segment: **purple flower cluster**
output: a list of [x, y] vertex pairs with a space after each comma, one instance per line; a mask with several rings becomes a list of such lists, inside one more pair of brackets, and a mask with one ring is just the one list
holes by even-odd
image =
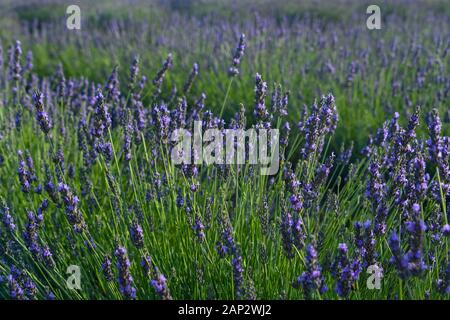
[[281, 225], [280, 225], [283, 244], [284, 253], [286, 257], [290, 259], [294, 257], [294, 245], [300, 251], [303, 247], [306, 236], [303, 227], [303, 222], [300, 216], [297, 217], [297, 219], [294, 219], [287, 208], [283, 208], [282, 213], [281, 221]]
[[338, 115], [333, 94], [329, 94], [321, 98], [318, 106], [315, 102], [312, 107], [311, 114], [303, 121], [299, 122], [298, 126], [301, 133], [304, 135], [305, 139], [304, 145], [300, 152], [303, 159], [308, 159], [315, 153], [321, 153], [324, 145], [324, 140], [326, 135], [335, 131], [338, 120]]
[[429, 113], [427, 114], [426, 121], [428, 126], [429, 132], [429, 138], [426, 143], [428, 149], [429, 157], [432, 163], [436, 164], [444, 181], [450, 181], [450, 170], [448, 161], [450, 154], [450, 137], [442, 137], [441, 133], [442, 129], [442, 126], [438, 111], [434, 109]]
[[365, 223], [358, 222], [358, 221], [354, 223], [355, 239], [355, 243], [358, 255], [364, 269], [372, 265], [377, 265], [377, 259], [378, 255], [376, 251], [376, 241], [374, 233], [374, 229], [372, 226], [372, 221], [368, 219]]
[[313, 244], [309, 244], [306, 248], [306, 269], [296, 280], [293, 284], [294, 288], [302, 288], [304, 295], [306, 299], [311, 299], [314, 291], [322, 295], [328, 290], [328, 289], [324, 281], [324, 278], [321, 267], [318, 260], [318, 255], [316, 250]]
[[357, 259], [350, 261], [348, 257], [348, 246], [344, 243], [340, 243], [338, 246], [338, 255], [336, 259], [332, 268], [334, 275], [336, 278], [336, 283], [335, 290], [338, 295], [342, 297], [347, 297], [352, 289], [359, 278], [359, 275], [361, 271], [360, 261]]
[[190, 90], [194, 81], [198, 74], [198, 64], [196, 63], [194, 63], [191, 71], [185, 84], [184, 85], [183, 90], [184, 94], [190, 93], [189, 92]]
[[65, 210], [68, 221], [72, 226], [75, 232], [82, 233], [87, 227], [82, 214], [78, 206], [79, 199], [71, 190], [69, 186], [63, 183], [59, 183], [58, 190], [62, 197], [65, 206]]
[[161, 92], [161, 86], [165, 76], [166, 72], [171, 68], [173, 63], [172, 55], [170, 52], [163, 64], [162, 68], [158, 71], [155, 77], [152, 82], [156, 89], [155, 94], [160, 94]]
[[261, 75], [257, 73], [255, 79], [256, 83], [255, 88], [255, 104], [254, 115], [257, 121], [263, 122], [264, 121], [268, 120], [269, 114], [265, 104], [265, 100], [267, 92], [267, 86], [266, 82], [263, 81]]
[[133, 244], [138, 248], [142, 248], [144, 245], [144, 236], [142, 227], [141, 227], [137, 221], [133, 221], [131, 226], [130, 229], [130, 236]]
[[4, 226], [10, 233], [14, 233], [16, 229], [16, 225], [14, 221], [14, 219], [11, 215], [10, 210], [6, 202], [2, 197], [0, 200], [0, 214], [1, 220]]
[[133, 89], [137, 81], [137, 79], [139, 72], [139, 58], [137, 55], [133, 60], [133, 61], [130, 67], [130, 76], [128, 84], [130, 89]]
[[104, 276], [107, 282], [109, 282], [113, 281], [114, 277], [112, 267], [112, 262], [109, 256], [105, 256], [103, 262], [101, 266], [103, 273]]
[[289, 198], [292, 207], [297, 213], [303, 208], [303, 197], [300, 188], [301, 184], [292, 168], [290, 163], [286, 163], [283, 174], [286, 185], [288, 190], [291, 194]]
[[170, 294], [169, 289], [167, 285], [167, 281], [166, 277], [155, 268], [155, 273], [156, 277], [155, 278], [151, 280], [151, 284], [155, 290], [155, 291], [162, 300], [172, 300], [172, 298]]
[[243, 297], [244, 293], [244, 269], [242, 265], [242, 256], [239, 254], [235, 254], [232, 260], [233, 272], [233, 276], [235, 289], [236, 297], [239, 299]]
[[224, 258], [228, 255], [233, 255], [237, 253], [237, 248], [234, 240], [232, 227], [228, 220], [224, 219], [222, 219], [222, 227], [221, 240], [217, 242], [216, 247], [220, 257]]
[[233, 235], [233, 229], [227, 217], [221, 217], [221, 223], [222, 229], [221, 240], [217, 242], [216, 247], [220, 257], [224, 258], [229, 255], [233, 258], [231, 262], [233, 269], [233, 273], [234, 285], [235, 293], [237, 298], [243, 298], [246, 292], [244, 285], [244, 272], [242, 255], [239, 251], [238, 247], [235, 242]]
[[[36, 285], [32, 280], [25, 272], [25, 271], [17, 268], [11, 265], [10, 273], [5, 279], [8, 285], [8, 289], [10, 298], [14, 300], [32, 300], [36, 299], [36, 296], [38, 292]], [[0, 283], [2, 282], [2, 278], [0, 275]]]
[[116, 265], [118, 272], [118, 278], [119, 288], [121, 293], [125, 299], [136, 299], [136, 290], [134, 284], [133, 278], [130, 272], [130, 262], [128, 258], [126, 248], [118, 246], [116, 249], [114, 254], [117, 259], [117, 263]]
[[205, 228], [199, 215], [197, 215], [194, 221], [193, 227], [192, 227], [198, 240], [202, 243], [205, 239], [205, 235], [204, 230]]
[[170, 112], [166, 105], [162, 103], [153, 107], [152, 113], [153, 123], [155, 124], [156, 128], [156, 132], [159, 138], [163, 143], [167, 143], [169, 138], [169, 133], [170, 125], [171, 121]]
[[24, 300], [25, 298], [25, 294], [23, 289], [20, 284], [14, 276], [15, 275], [10, 274], [7, 279], [8, 279], [9, 291], [10, 297], [15, 300]]
[[[446, 295], [450, 295], [450, 260], [447, 264], [446, 268], [442, 271], [439, 279], [437, 280], [436, 285], [437, 288], [439, 292]], [[450, 253], [450, 252], [448, 253], [449, 255]]]
[[23, 236], [25, 243], [27, 246], [29, 250], [36, 259], [39, 259], [41, 251], [39, 243], [38, 228], [39, 228], [38, 223], [34, 214], [31, 210], [27, 212], [28, 221], [25, 231], [23, 232]]
[[20, 149], [17, 154], [18, 154], [18, 174], [19, 180], [21, 187], [21, 191], [25, 193], [29, 193], [31, 189], [32, 178], [32, 174], [29, 170], [33, 168], [29, 168], [23, 156], [23, 153]]
[[36, 91], [33, 96], [35, 104], [36, 115], [36, 119], [42, 131], [47, 136], [52, 128], [52, 123], [48, 114], [44, 109], [44, 97], [42, 93], [38, 91]]
[[243, 57], [246, 46], [245, 35], [241, 34], [238, 45], [234, 54], [232, 62], [232, 66], [229, 68], [228, 73], [231, 77], [237, 76], [239, 73], [239, 69], [238, 69], [241, 62], [242, 57]]
[[118, 66], [115, 66], [106, 84], [104, 89], [106, 94], [106, 101], [109, 102], [118, 103], [120, 99], [120, 90], [118, 74]]
[[406, 229], [409, 235], [410, 239], [410, 249], [406, 254], [406, 258], [408, 262], [408, 271], [413, 275], [421, 275], [427, 268], [427, 267], [424, 261], [423, 250], [424, 234], [426, 230], [425, 223], [421, 220], [420, 211], [420, 206], [417, 204], [412, 204], [412, 217], [411, 221], [406, 221]]
[[94, 119], [94, 123], [91, 129], [91, 134], [98, 138], [102, 138], [105, 133], [111, 125], [111, 118], [102, 93], [98, 92], [95, 98]]
[[392, 257], [390, 258], [390, 262], [394, 265], [398, 273], [401, 278], [406, 278], [408, 275], [408, 262], [401, 248], [401, 244], [400, 240], [398, 236], [395, 232], [392, 232], [389, 238], [388, 242], [392, 253]]
[[409, 238], [409, 249], [404, 255], [401, 247], [401, 243], [398, 235], [394, 232], [392, 232], [389, 238], [389, 245], [391, 249], [392, 255], [390, 262], [395, 265], [398, 273], [401, 278], [406, 278], [410, 276], [420, 276], [428, 268], [424, 261], [423, 247], [424, 237], [426, 227], [420, 216], [420, 206], [417, 204], [413, 204], [412, 209], [411, 220], [406, 222], [406, 228]]
[[365, 196], [370, 200], [372, 205], [372, 209], [375, 214], [375, 223], [374, 230], [376, 235], [383, 235], [386, 231], [386, 221], [388, 213], [388, 209], [386, 203], [386, 185], [383, 179], [383, 176], [381, 172], [381, 165], [376, 159], [372, 159], [368, 169], [369, 176], [369, 180], [367, 186]]

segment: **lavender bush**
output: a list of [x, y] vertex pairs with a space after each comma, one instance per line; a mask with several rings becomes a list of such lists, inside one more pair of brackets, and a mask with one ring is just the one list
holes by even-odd
[[[413, 1], [421, 10], [411, 9], [408, 0], [382, 6], [383, 30], [368, 31], [365, 26], [365, 3], [344, 1], [318, 9], [313, 3], [285, 0], [278, 3], [244, 1], [231, 4], [190, 1], [139, 2], [134, 10], [126, 0], [95, 6], [81, 0], [83, 19], [80, 31], [64, 30], [64, 9], [44, 1], [0, 3], [0, 299], [449, 299], [450, 137], [449, 90], [450, 13], [445, 3]], [[274, 128], [280, 130], [279, 171], [271, 176], [259, 175], [259, 165], [175, 164], [170, 157], [175, 145], [170, 136], [177, 129], [193, 130], [194, 122], [201, 120], [206, 129], [233, 130]], [[69, 290], [66, 285], [66, 268], [74, 264], [80, 266], [82, 290]], [[375, 267], [382, 271], [380, 289], [367, 287], [368, 269]], [[193, 161], [201, 156], [192, 152]]]

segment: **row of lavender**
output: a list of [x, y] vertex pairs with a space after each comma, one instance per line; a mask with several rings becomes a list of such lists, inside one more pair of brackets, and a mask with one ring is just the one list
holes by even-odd
[[[405, 116], [412, 112], [415, 105], [420, 105], [428, 112], [434, 107], [445, 113], [445, 102], [449, 95], [450, 83], [448, 68], [449, 34], [446, 30], [450, 20], [447, 15], [429, 11], [418, 4], [424, 10], [416, 10], [405, 4], [406, 17], [397, 12], [388, 15], [383, 9], [383, 29], [372, 32], [366, 29], [364, 21], [365, 13], [350, 6], [348, 10], [352, 13], [345, 22], [308, 17], [300, 18], [255, 13], [245, 18], [225, 18], [211, 14], [192, 16], [177, 12], [165, 12], [149, 13], [149, 19], [143, 19], [131, 11], [128, 16], [114, 17], [102, 16], [86, 20], [85, 27], [76, 32], [62, 31], [60, 18], [55, 21], [27, 21], [13, 35], [23, 40], [32, 47], [39, 47], [39, 71], [45, 73], [48, 65], [60, 59], [64, 61], [65, 71], [72, 75], [85, 76], [101, 81], [103, 76], [117, 64], [126, 65], [131, 57], [140, 52], [142, 67], [157, 72], [159, 61], [170, 50], [177, 59], [176, 72], [166, 93], [182, 88], [183, 78], [176, 75], [188, 70], [195, 60], [198, 64], [203, 76], [194, 90], [197, 96], [203, 91], [209, 91], [211, 108], [216, 112], [221, 107], [221, 93], [226, 85], [226, 74], [222, 72], [232, 49], [229, 43], [234, 43], [242, 31], [249, 37], [249, 48], [244, 67], [245, 72], [230, 94], [230, 101], [236, 104], [243, 102], [249, 104], [252, 98], [251, 92], [244, 89], [252, 85], [254, 73], [260, 72], [268, 83], [281, 82], [292, 90], [291, 99], [296, 105], [308, 104], [323, 92], [332, 91], [341, 107], [341, 114], [345, 125], [339, 128], [337, 133], [339, 140], [353, 140], [360, 148], [363, 143], [357, 132], [361, 130], [374, 129], [388, 116], [396, 111]], [[295, 121], [299, 114], [296, 110], [290, 120]], [[353, 117], [362, 119], [359, 123], [352, 122]], [[123, 67], [120, 76], [126, 78]], [[449, 115], [445, 114], [444, 120], [449, 120]]]

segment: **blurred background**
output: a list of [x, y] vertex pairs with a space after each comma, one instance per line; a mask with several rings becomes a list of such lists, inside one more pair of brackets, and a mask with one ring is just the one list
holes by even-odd
[[[33, 69], [39, 76], [51, 76], [60, 62], [67, 77], [82, 77], [104, 84], [114, 66], [119, 65], [121, 82], [126, 83], [131, 61], [138, 54], [141, 61], [141, 72], [151, 80], [170, 51], [174, 56], [174, 65], [164, 84], [167, 94], [182, 87], [194, 62], [199, 63], [199, 76], [192, 90], [195, 97], [205, 91], [207, 108], [216, 111], [220, 109], [228, 83], [227, 71], [241, 32], [245, 34], [248, 42], [239, 77], [233, 84], [224, 115], [228, 118], [237, 111], [240, 103], [245, 104], [250, 118], [253, 110], [254, 80], [257, 71], [272, 89], [275, 82], [291, 92], [289, 107], [289, 118], [294, 121], [300, 121], [305, 105], [309, 106], [322, 95], [331, 92], [335, 95], [340, 117], [337, 133], [332, 145], [335, 149], [354, 140], [356, 148], [362, 149], [369, 135], [397, 110], [405, 118], [419, 103], [426, 111], [436, 106], [443, 113], [448, 112], [449, 79], [450, 6], [448, 1], [376, 1], [381, 8], [382, 30], [368, 30], [366, 8], [372, 1], [340, 1], [310, 0], [250, 1], [186, 0], [148, 1], [136, 0], [94, 1], [2, 0], [0, 6], [0, 40], [6, 56], [8, 48], [16, 39], [20, 40], [25, 51], [31, 51], [34, 59]], [[81, 30], [67, 30], [65, 9], [71, 4], [79, 5], [81, 10]]]

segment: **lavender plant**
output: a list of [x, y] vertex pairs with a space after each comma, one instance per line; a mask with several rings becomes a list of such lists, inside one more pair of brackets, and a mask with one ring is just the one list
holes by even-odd
[[[450, 137], [448, 102], [450, 90], [448, 16], [432, 4], [417, 2], [419, 19], [412, 19], [409, 2], [397, 1], [386, 19], [390, 29], [376, 35], [360, 27], [359, 3], [344, 9], [337, 4], [328, 4], [346, 19], [314, 14], [306, 4], [297, 4], [307, 15], [293, 15], [289, 0], [283, 0], [274, 7], [262, 3], [252, 12], [244, 1], [233, 9], [233, 19], [226, 18], [227, 7], [222, 2], [216, 14], [192, 0], [192, 10], [177, 12], [168, 1], [151, 6], [157, 13], [151, 21], [140, 18], [148, 7], [136, 0], [138, 10], [119, 5], [130, 17], [97, 14], [108, 7], [100, 4], [87, 13], [86, 25], [78, 34], [61, 35], [51, 15], [36, 26], [30, 21], [3, 20], [4, 13], [18, 10], [14, 3], [5, 11], [0, 3], [0, 31], [0, 54], [0, 299], [357, 299], [449, 299]], [[192, 148], [191, 163], [174, 164], [171, 156], [175, 146], [172, 135], [177, 128], [193, 132], [195, 121], [201, 121], [200, 132], [216, 128], [220, 136], [252, 128], [259, 132], [267, 128], [280, 130], [280, 169], [270, 177], [261, 175], [257, 164], [207, 164], [200, 161], [203, 152]], [[82, 290], [68, 290], [64, 276], [67, 267], [74, 264], [82, 270]], [[383, 270], [380, 290], [367, 287], [368, 269]], [[253, 13], [245, 19], [237, 19], [239, 11]]]

